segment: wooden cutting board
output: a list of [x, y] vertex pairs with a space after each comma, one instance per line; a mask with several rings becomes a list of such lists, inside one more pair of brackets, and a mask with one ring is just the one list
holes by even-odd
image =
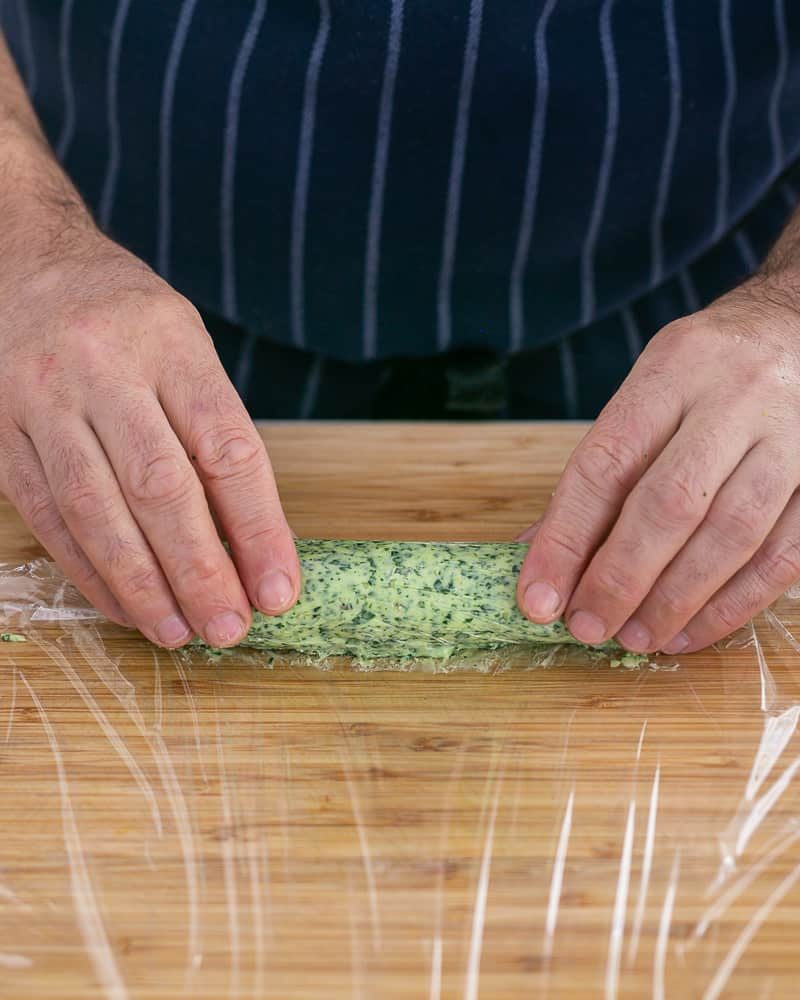
[[[327, 672], [285, 664], [267, 670], [251, 653], [215, 660], [166, 654], [116, 627], [39, 622], [25, 627], [28, 643], [0, 645], [0, 997], [257, 997], [284, 998], [795, 997], [800, 969], [800, 813], [796, 773], [800, 765], [800, 657], [774, 624], [758, 624], [759, 643], [631, 671], [588, 662], [576, 653], [549, 669], [522, 664], [497, 675]], [[574, 425], [391, 425], [289, 424], [264, 427], [291, 523], [300, 535], [445, 539], [509, 539], [539, 512], [582, 428]], [[12, 565], [42, 554], [7, 505], [0, 507], [0, 559]], [[784, 601], [779, 616], [796, 633], [797, 613]]]

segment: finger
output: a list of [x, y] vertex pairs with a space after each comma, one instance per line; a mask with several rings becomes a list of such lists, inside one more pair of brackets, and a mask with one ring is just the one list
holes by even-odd
[[674, 637], [692, 617], [753, 556], [772, 528], [791, 497], [797, 478], [787, 466], [785, 453], [762, 441], [750, 451], [718, 493], [701, 525], [661, 575], [635, 614], [617, 634], [617, 640], [633, 652], [653, 652]]
[[126, 416], [121, 420], [107, 403], [109, 396], [100, 395], [92, 403], [91, 416], [130, 511], [138, 524], [188, 622], [213, 646], [228, 646], [242, 640], [249, 626], [251, 608], [235, 568], [216, 530], [202, 486], [183, 447], [176, 437], [153, 393], [146, 389], [129, 388], [122, 411]]
[[534, 622], [549, 622], [562, 614], [584, 570], [616, 519], [628, 493], [675, 432], [680, 420], [682, 404], [675, 394], [656, 393], [646, 402], [643, 396], [650, 380], [644, 378], [642, 387], [635, 383], [612, 400], [570, 458], [532, 542], [520, 574], [517, 591], [517, 599], [521, 610]]
[[129, 510], [102, 447], [89, 426], [76, 418], [60, 415], [53, 423], [58, 427], [57, 435], [47, 431], [39, 424], [31, 428], [30, 437], [40, 457], [48, 484], [61, 515], [74, 538], [120, 604], [141, 631], [155, 642], [168, 647], [181, 646], [190, 639], [192, 633], [147, 542]]
[[108, 618], [123, 626], [130, 627], [132, 623], [120, 605], [70, 533], [59, 511], [47, 482], [40, 460], [30, 439], [22, 431], [14, 430], [3, 436], [2, 449], [6, 462], [0, 477], [0, 486], [34, 536], [48, 552], [56, 564], [93, 606]]
[[267, 614], [281, 614], [294, 604], [300, 592], [300, 568], [292, 534], [283, 512], [274, 476], [264, 444], [233, 387], [215, 357], [194, 364], [189, 375], [178, 379], [167, 376], [159, 387], [162, 404], [175, 431], [190, 457], [221, 523], [239, 574], [252, 604]]
[[594, 557], [575, 590], [566, 613], [567, 626], [579, 641], [594, 644], [602, 642], [614, 635], [640, 605], [666, 566], [682, 548], [702, 521], [721, 486], [729, 477], [751, 445], [752, 432], [734, 425], [711, 427], [702, 413], [688, 418], [655, 462], [631, 492], [611, 533]]
[[540, 518], [515, 537], [514, 541], [519, 542], [525, 542], [530, 543], [539, 529], [541, 522], [541, 518]]
[[796, 492], [766, 539], [750, 561], [720, 589], [686, 627], [663, 646], [663, 651], [669, 654], [693, 652], [710, 645], [739, 628], [780, 596], [800, 578], [800, 497]]

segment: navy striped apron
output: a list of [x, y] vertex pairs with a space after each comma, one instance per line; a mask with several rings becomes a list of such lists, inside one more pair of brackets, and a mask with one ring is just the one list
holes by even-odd
[[796, 201], [800, 144], [800, 5], [779, 0], [271, 0], [2, 0], [2, 28], [56, 152], [105, 229], [158, 270], [203, 311], [223, 361], [254, 416], [385, 417], [593, 417], [613, 392], [648, 339], [665, 323], [706, 303], [750, 273], [780, 231]]

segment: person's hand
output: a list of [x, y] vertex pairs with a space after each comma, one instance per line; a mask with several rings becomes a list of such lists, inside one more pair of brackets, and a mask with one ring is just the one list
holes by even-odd
[[760, 275], [701, 312], [668, 325], [650, 342], [627, 379], [572, 455], [542, 520], [521, 537], [532, 542], [519, 579], [518, 599], [521, 610], [533, 621], [548, 622], [563, 614], [570, 631], [580, 641], [596, 644], [615, 636], [632, 652], [690, 652], [705, 647], [730, 633], [782, 594], [800, 575], [800, 447], [800, 317], [788, 291]]
[[[0, 390], [0, 487], [62, 570], [98, 609], [117, 622], [136, 625], [150, 640], [167, 647], [181, 646], [197, 633], [214, 646], [232, 646], [245, 635], [251, 620], [251, 604], [272, 615], [289, 609], [300, 592], [300, 567], [265, 448], [225, 372], [196, 310], [143, 263], [87, 225], [70, 226], [38, 248], [36, 238], [6, 246], [0, 260], [0, 343], [3, 359]], [[214, 524], [214, 514], [230, 547], [229, 557]]]

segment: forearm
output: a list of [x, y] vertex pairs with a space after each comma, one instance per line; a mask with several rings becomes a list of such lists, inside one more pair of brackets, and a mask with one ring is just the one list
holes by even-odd
[[7, 251], [16, 247], [27, 245], [38, 235], [43, 246], [49, 244], [62, 234], [75, 228], [93, 228], [92, 219], [77, 191], [57, 162], [41, 128], [4, 40], [0, 33], [0, 250]]
[[796, 308], [798, 304], [798, 294], [800, 290], [800, 205], [790, 216], [781, 234], [761, 264], [749, 283], [753, 289], [763, 290], [773, 295], [784, 304]]

